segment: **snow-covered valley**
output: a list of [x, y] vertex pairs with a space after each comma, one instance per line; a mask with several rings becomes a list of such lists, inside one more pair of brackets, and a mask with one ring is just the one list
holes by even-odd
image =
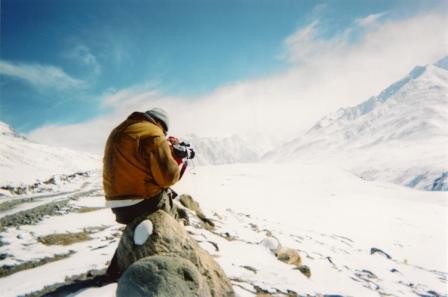
[[[235, 290], [239, 296], [294, 296], [318, 295], [344, 296], [447, 296], [447, 198], [444, 192], [425, 192], [389, 184], [365, 181], [347, 172], [316, 164], [295, 163], [287, 165], [240, 164], [192, 168], [175, 188], [178, 193], [189, 193], [194, 197], [216, 225], [215, 231], [209, 231], [194, 223], [186, 227], [190, 234], [208, 251], [213, 255], [232, 281]], [[2, 225], [0, 255], [2, 296], [43, 295], [43, 287], [64, 283], [93, 269], [104, 269], [118, 243], [123, 225], [115, 224], [111, 210], [103, 208], [104, 199], [102, 195], [100, 172], [90, 172], [71, 185], [72, 190], [1, 198], [0, 219]], [[275, 238], [283, 245], [298, 251], [304, 264], [311, 268], [311, 278], [307, 278], [293, 266], [278, 261], [265, 243], [268, 238]], [[94, 287], [75, 292], [70, 296], [113, 296], [116, 287], [115, 283], [99, 288]], [[41, 216], [27, 222], [33, 212], [41, 212]], [[56, 241], [58, 235], [69, 235], [65, 241]], [[59, 207], [42, 208], [57, 203]]]

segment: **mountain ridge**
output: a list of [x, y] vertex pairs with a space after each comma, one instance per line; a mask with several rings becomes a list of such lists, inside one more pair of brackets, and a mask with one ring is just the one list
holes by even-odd
[[266, 155], [264, 159], [270, 161], [283, 161], [297, 159], [334, 162], [367, 180], [378, 180], [396, 183], [424, 190], [447, 190], [446, 174], [447, 170], [442, 164], [448, 164], [448, 157], [444, 151], [448, 151], [448, 113], [448, 70], [435, 64], [415, 67], [407, 76], [385, 88], [382, 92], [355, 106], [341, 109], [324, 117], [305, 133], [289, 142], [281, 148]]
[[332, 122], [343, 118], [347, 120], [353, 120], [353, 119], [368, 113], [375, 109], [379, 104], [383, 103], [396, 94], [409, 83], [423, 76], [428, 72], [437, 71], [435, 68], [444, 70], [448, 70], [448, 68], [441, 67], [444, 65], [448, 65], [448, 62], [442, 62], [448, 59], [447, 57], [434, 64], [423, 66], [417, 66], [405, 77], [391, 84], [376, 96], [372, 96], [367, 100], [355, 106], [344, 108], [340, 108], [335, 112], [325, 116], [314, 125], [307, 133], [313, 130], [328, 126]]
[[90, 170], [96, 170], [100, 168], [100, 157], [89, 153], [80, 152], [65, 148], [48, 146], [31, 141], [24, 136], [16, 132], [6, 123], [0, 121], [0, 186], [11, 186], [34, 183], [38, 180], [47, 179], [57, 174], [70, 174], [76, 172]]

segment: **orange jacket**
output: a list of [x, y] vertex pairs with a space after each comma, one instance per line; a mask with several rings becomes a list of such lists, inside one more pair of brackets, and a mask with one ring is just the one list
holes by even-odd
[[143, 113], [135, 112], [111, 132], [107, 141], [103, 161], [103, 186], [107, 200], [136, 199], [146, 199], [159, 195], [164, 188], [167, 188], [177, 182], [179, 178], [180, 171], [178, 166], [172, 155], [171, 147], [166, 139], [162, 130], [158, 125]]

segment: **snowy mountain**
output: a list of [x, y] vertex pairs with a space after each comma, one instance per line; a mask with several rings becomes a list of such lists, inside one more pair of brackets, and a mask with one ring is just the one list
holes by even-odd
[[394, 83], [377, 95], [354, 107], [342, 108], [320, 120], [316, 125], [301, 137], [296, 138], [279, 149], [268, 154], [265, 159], [284, 161], [294, 159], [318, 160], [335, 162], [365, 179], [391, 182], [426, 190], [447, 190], [448, 158], [448, 56], [433, 65], [421, 66], [416, 67], [404, 78]]
[[200, 137], [190, 134], [183, 139], [191, 144], [197, 154], [194, 162], [200, 165], [213, 165], [235, 163], [241, 163], [254, 162], [259, 160], [262, 153], [258, 149], [259, 147], [253, 145], [239, 136], [235, 135], [230, 137], [221, 138], [213, 137]]
[[0, 186], [10, 185], [27, 184], [35, 182], [38, 179], [46, 179], [56, 174], [70, 174], [75, 172], [96, 169], [100, 168], [100, 157], [92, 154], [79, 152], [63, 148], [44, 145], [33, 142], [18, 134], [5, 123], [0, 122]]

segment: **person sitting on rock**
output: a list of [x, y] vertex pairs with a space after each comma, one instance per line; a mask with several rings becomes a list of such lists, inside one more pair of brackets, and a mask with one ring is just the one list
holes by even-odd
[[103, 162], [103, 185], [107, 207], [111, 207], [118, 223], [128, 224], [138, 217], [143, 217], [159, 209], [163, 210], [175, 216], [174, 209], [169, 187], [175, 184], [180, 178], [180, 165], [183, 159], [173, 156], [172, 144], [167, 140], [166, 135], [169, 128], [169, 119], [167, 113], [162, 108], [154, 108], [145, 112], [134, 112], [123, 122], [111, 131], [106, 143]]

